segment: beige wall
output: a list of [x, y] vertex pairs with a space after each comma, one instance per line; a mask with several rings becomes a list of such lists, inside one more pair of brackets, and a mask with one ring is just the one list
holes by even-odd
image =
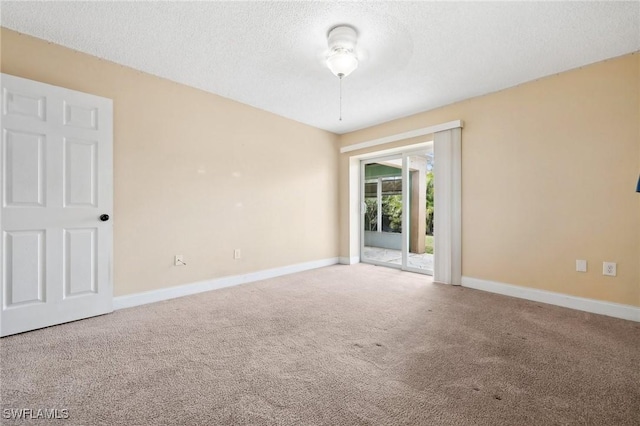
[[[640, 55], [633, 54], [552, 76], [502, 91], [341, 136], [340, 144], [344, 146], [457, 119], [465, 120], [462, 135], [462, 157], [463, 275], [471, 277], [559, 292], [577, 296], [640, 306], [640, 195], [634, 192], [640, 169]], [[349, 194], [348, 171], [349, 157], [365, 151], [355, 151], [340, 155], [340, 238], [341, 256], [350, 256], [348, 212]], [[602, 276], [602, 261], [618, 262], [618, 276], [614, 278]], [[575, 273], [575, 259], [588, 259], [588, 273]]]
[[[121, 295], [325, 258], [350, 255], [348, 158], [365, 150], [337, 156], [338, 147], [457, 119], [465, 120], [463, 135], [463, 274], [467, 276], [640, 306], [640, 195], [632, 191], [640, 169], [640, 55], [629, 55], [339, 137], [236, 102], [152, 76], [2, 28], [1, 72], [114, 99], [115, 119], [114, 161], [115, 295]], [[618, 278], [601, 276], [601, 261], [618, 262]], [[575, 259], [589, 260], [589, 273], [575, 273]], [[188, 267], [173, 267], [173, 255], [184, 254]], [[233, 248], [242, 248], [244, 258], [233, 261]]]
[[[236, 102], [162, 79], [2, 28], [1, 72], [114, 99], [114, 235], [115, 295], [121, 295], [338, 256], [337, 136]], [[173, 267], [174, 254], [183, 254], [188, 267]], [[233, 260], [233, 248], [242, 248], [242, 260]]]

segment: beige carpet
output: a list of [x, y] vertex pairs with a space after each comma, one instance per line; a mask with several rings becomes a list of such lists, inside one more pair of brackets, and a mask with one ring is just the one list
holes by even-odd
[[[255, 425], [353, 425], [364, 424], [399, 425], [453, 424], [520, 425], [579, 424], [609, 425], [640, 424], [640, 324], [461, 288], [431, 284], [429, 277], [368, 265], [331, 267], [116, 312], [112, 314], [1, 339], [1, 408], [68, 409], [69, 419], [56, 424], [91, 425], [214, 424]], [[4, 424], [22, 423], [3, 419]]]

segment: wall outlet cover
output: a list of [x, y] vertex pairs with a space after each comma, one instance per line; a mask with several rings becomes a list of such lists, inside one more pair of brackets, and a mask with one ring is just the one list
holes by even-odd
[[617, 264], [613, 262], [603, 262], [603, 275], [615, 277], [617, 274]]
[[585, 260], [576, 260], [576, 271], [579, 272], [587, 272], [587, 261]]

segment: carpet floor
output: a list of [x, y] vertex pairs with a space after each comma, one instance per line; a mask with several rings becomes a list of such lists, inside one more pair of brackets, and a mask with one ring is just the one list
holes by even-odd
[[[561, 424], [640, 425], [640, 324], [463, 288], [433, 284], [429, 277], [381, 267], [362, 264], [330, 267], [129, 309], [102, 316], [0, 339], [2, 424], [21, 424], [29, 422], [5, 419], [8, 409], [67, 409], [68, 419], [56, 424], [83, 425], [439, 425], [544, 425]], [[48, 423], [43, 420], [30, 420], [34, 424]]]

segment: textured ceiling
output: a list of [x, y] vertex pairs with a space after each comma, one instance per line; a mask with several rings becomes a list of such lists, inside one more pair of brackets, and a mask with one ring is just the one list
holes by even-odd
[[[640, 2], [451, 3], [444, 2], [19, 2], [1, 1], [2, 26], [251, 105], [307, 124], [338, 133], [343, 133], [512, 86], [541, 77], [609, 58], [640, 50]], [[338, 121], [338, 81], [324, 65], [327, 32], [334, 26], [344, 23], [354, 26], [359, 33], [358, 54], [361, 59], [359, 68], [344, 80], [343, 122]]]

